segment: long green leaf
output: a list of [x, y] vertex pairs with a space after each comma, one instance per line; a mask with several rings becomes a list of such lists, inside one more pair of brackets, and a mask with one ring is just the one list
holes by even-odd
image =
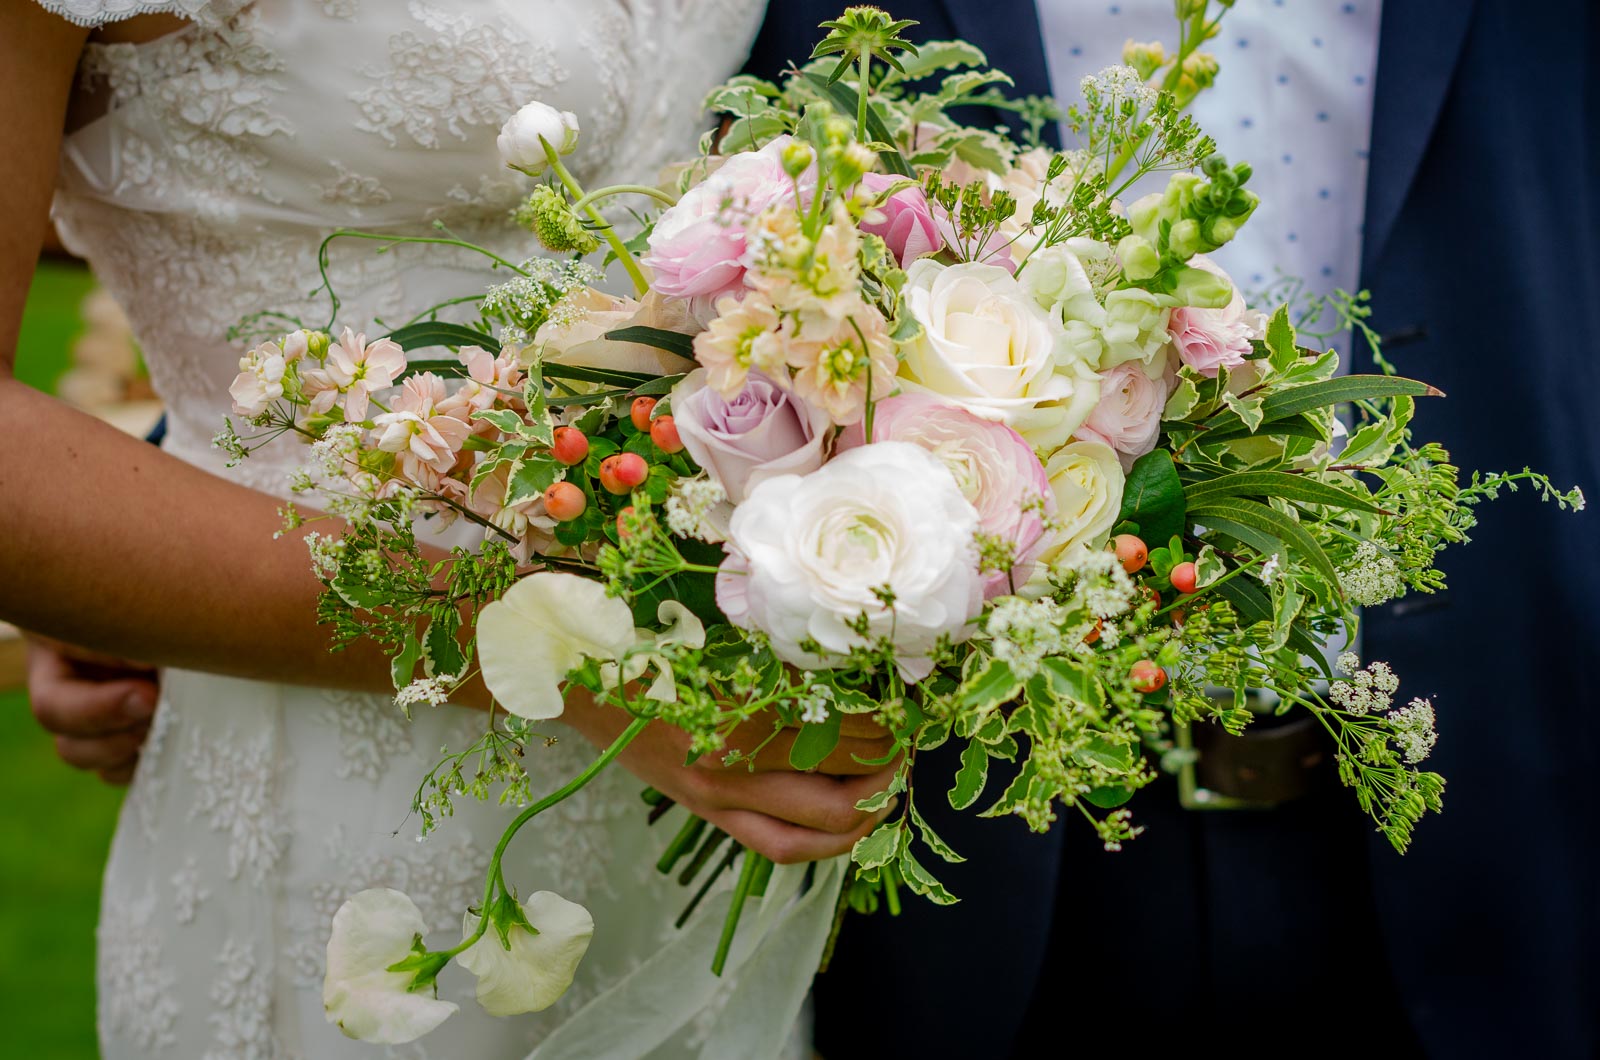
[[659, 377], [646, 374], [573, 365], [566, 365], [546, 362], [541, 365], [544, 379], [590, 382], [628, 389], [652, 382]]
[[693, 336], [673, 331], [640, 325], [635, 325], [607, 332], [604, 337], [608, 340], [641, 344], [664, 350], [688, 359], [693, 359]]
[[1208, 423], [1198, 440], [1205, 444], [1214, 444], [1250, 437], [1276, 436], [1301, 437], [1319, 441], [1327, 441], [1326, 432], [1302, 415], [1264, 422], [1253, 432], [1243, 423], [1236, 413], [1229, 409]]
[[1321, 573], [1328, 583], [1340, 591], [1337, 571], [1316, 539], [1293, 518], [1265, 504], [1253, 500], [1234, 498], [1220, 498], [1192, 508], [1190, 514], [1197, 522], [1206, 523], [1208, 514], [1221, 517], [1279, 538], [1299, 553]]
[[1375, 512], [1379, 510], [1369, 499], [1302, 475], [1276, 471], [1259, 471], [1225, 475], [1185, 487], [1185, 498], [1191, 508], [1218, 497], [1278, 497], [1288, 500], [1334, 508]]
[[437, 346], [455, 347], [478, 346], [492, 350], [500, 346], [494, 337], [470, 327], [441, 321], [425, 321], [400, 327], [386, 336], [407, 351]]
[[[845, 114], [856, 114], [858, 98], [846, 85], [831, 82], [814, 74], [804, 73], [803, 77], [818, 91], [827, 96], [839, 112]], [[879, 152], [879, 156], [890, 173], [910, 177], [914, 175], [908, 163], [898, 150], [888, 149]], [[869, 105], [866, 116], [867, 130], [873, 141], [884, 144], [892, 143], [892, 137], [879, 115]]]
[[[1212, 589], [1229, 602], [1246, 627], [1264, 621], [1271, 623], [1274, 617], [1272, 602], [1255, 584], [1241, 576], [1217, 583]], [[1303, 656], [1312, 660], [1324, 676], [1331, 676], [1328, 664], [1321, 647], [1296, 624], [1291, 629], [1286, 643]]]
[[[1397, 376], [1371, 375], [1347, 375], [1296, 386], [1269, 395], [1261, 402], [1265, 422], [1256, 433], [1281, 433], [1271, 430], [1277, 422], [1314, 410], [1349, 402], [1405, 396], [1442, 396], [1442, 392], [1426, 383]], [[1232, 437], [1235, 429], [1244, 427], [1237, 415], [1230, 410], [1211, 417], [1205, 441], [1210, 442]]]

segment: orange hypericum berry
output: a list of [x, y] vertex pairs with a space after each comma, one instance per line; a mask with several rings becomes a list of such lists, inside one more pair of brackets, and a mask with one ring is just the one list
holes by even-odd
[[633, 400], [630, 409], [630, 418], [635, 428], [642, 432], [649, 432], [651, 416], [658, 400], [652, 397], [638, 397]]
[[1126, 572], [1131, 575], [1139, 571], [1146, 565], [1148, 558], [1148, 550], [1146, 544], [1137, 535], [1127, 534], [1119, 534], [1112, 540], [1117, 558]]
[[551, 450], [553, 456], [558, 462], [568, 466], [579, 464], [586, 459], [589, 449], [588, 437], [580, 430], [574, 427], [564, 426], [555, 428]]
[[631, 535], [627, 525], [627, 517], [631, 515], [635, 510], [633, 506], [626, 506], [619, 511], [616, 517], [615, 523], [619, 538], [625, 540]]
[[614, 457], [613, 474], [625, 492], [644, 483], [649, 476], [649, 465], [643, 457], [635, 453], [626, 452], [618, 454]]
[[669, 454], [674, 454], [683, 450], [684, 446], [672, 415], [664, 415], [653, 420], [650, 424], [649, 433], [654, 444], [663, 451]]
[[1096, 618], [1092, 629], [1087, 633], [1083, 639], [1083, 643], [1087, 645], [1091, 645], [1095, 643], [1100, 639], [1103, 626], [1103, 620]]
[[570, 482], [562, 481], [552, 484], [544, 493], [544, 502], [546, 510], [550, 516], [560, 522], [569, 522], [581, 516], [587, 507], [587, 498], [579, 487]]
[[1135, 690], [1146, 694], [1156, 692], [1165, 686], [1167, 679], [1166, 672], [1152, 661], [1147, 659], [1136, 662], [1130, 669], [1129, 676]]
[[1169, 578], [1171, 583], [1178, 592], [1186, 594], [1194, 592], [1197, 585], [1197, 569], [1194, 562], [1184, 562], [1177, 565], [1170, 571]]
[[607, 492], [620, 495], [630, 492], [630, 487], [622, 485], [616, 474], [616, 468], [622, 454], [614, 454], [602, 459], [599, 465], [598, 476], [601, 485]]

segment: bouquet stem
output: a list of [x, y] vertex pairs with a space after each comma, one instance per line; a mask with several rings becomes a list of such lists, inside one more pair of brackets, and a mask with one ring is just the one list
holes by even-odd
[[720, 978], [725, 966], [746, 898], [764, 893], [766, 882], [770, 877], [774, 864], [770, 859], [746, 848], [739, 878], [735, 886], [730, 907], [712, 964], [712, 972]]

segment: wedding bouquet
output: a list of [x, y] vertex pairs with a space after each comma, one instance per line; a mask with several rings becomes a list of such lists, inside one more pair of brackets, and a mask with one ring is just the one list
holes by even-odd
[[[1204, 722], [1237, 733], [1251, 723], [1250, 689], [1316, 717], [1337, 747], [1338, 776], [1398, 851], [1427, 810], [1439, 811], [1444, 779], [1420, 768], [1436, 738], [1432, 703], [1403, 696], [1389, 667], [1323, 648], [1356, 630], [1360, 607], [1442, 587], [1436, 553], [1468, 536], [1477, 502], [1527, 481], [1564, 506], [1583, 503], [1530, 471], [1462, 480], [1442, 448], [1412, 438], [1414, 403], [1437, 390], [1391, 373], [1337, 375], [1338, 355], [1301, 344], [1352, 326], [1375, 344], [1360, 297], [1256, 310], [1210, 258], [1256, 209], [1248, 164], [1228, 164], [1184, 110], [1218, 68], [1201, 48], [1221, 14], [1199, 0], [1179, 4], [1179, 46], [1129, 43], [1122, 64], [1086, 80], [1077, 106], [1004, 96], [1009, 79], [966, 42], [906, 43], [903, 23], [872, 7], [850, 7], [782, 84], [735, 77], [706, 101], [724, 125], [658, 183], [582, 189], [562, 162], [580, 137], [580, 118], [533, 101], [506, 125], [499, 142], [506, 164], [538, 180], [515, 217], [554, 255], [514, 262], [481, 249], [507, 280], [468, 301], [431, 307], [382, 338], [303, 326], [251, 349], [231, 393], [253, 433], [220, 436], [237, 456], [286, 433], [305, 437], [313, 457], [294, 485], [347, 524], [338, 537], [308, 534], [326, 621], [341, 642], [370, 637], [390, 654], [399, 708], [437, 705], [478, 675], [496, 700], [479, 743], [445, 755], [413, 806], [429, 830], [463, 792], [517, 806], [459, 946], [428, 950], [415, 906], [396, 890], [356, 894], [335, 917], [326, 980], [327, 1011], [350, 1035], [397, 1042], [425, 1033], [453, 1011], [430, 987], [451, 959], [479, 975], [479, 1000], [496, 1015], [545, 1008], [568, 986], [594, 925], [584, 908], [543, 890], [521, 900], [500, 859], [519, 827], [590, 780], [652, 721], [681, 728], [697, 754], [747, 762], [723, 740], [752, 719], [797, 731], [790, 762], [811, 769], [835, 750], [845, 715], [868, 715], [893, 735], [892, 782], [859, 808], [891, 814], [855, 845], [840, 908], [896, 907], [902, 887], [941, 904], [956, 901], [928, 865], [962, 858], [927, 825], [926, 799], [1046, 830], [1063, 811], [1083, 818], [1113, 851], [1141, 832], [1125, 803], [1181, 754], [1173, 730]], [[534, 802], [522, 758], [574, 688], [627, 712], [632, 724], [578, 778]], [[692, 819], [661, 861], [706, 886], [739, 863], [718, 971], [746, 898], [761, 894], [774, 863]], [[949, 791], [918, 785], [917, 756], [953, 742], [962, 765]], [[1032, 134], [1016, 140], [958, 117], [971, 104], [1013, 109]], [[475, 523], [482, 544], [430, 553], [422, 521]], [[1038, 131], [1059, 118], [1079, 141], [1070, 151], [1042, 147]], [[642, 206], [634, 224], [600, 209], [622, 197]], [[1011, 764], [1004, 786], [986, 783], [995, 760]], [[605, 291], [603, 266], [634, 289]], [[1165, 187], [1123, 202], [1157, 173]]]

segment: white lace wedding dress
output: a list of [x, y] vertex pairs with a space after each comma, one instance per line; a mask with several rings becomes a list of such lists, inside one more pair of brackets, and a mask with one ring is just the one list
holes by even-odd
[[[239, 351], [224, 336], [243, 316], [269, 307], [320, 324], [330, 310], [318, 287], [317, 245], [333, 227], [422, 232], [433, 219], [513, 257], [532, 252], [504, 220], [525, 186], [498, 163], [494, 138], [504, 119], [533, 97], [578, 113], [584, 132], [572, 168], [590, 186], [638, 178], [694, 148], [705, 90], [738, 68], [765, 4], [750, 0], [38, 0], [63, 16], [90, 26], [153, 10], [185, 15], [188, 28], [146, 44], [89, 44], [80, 69], [82, 99], [100, 112], [66, 139], [55, 215], [61, 232], [127, 310], [169, 417], [169, 452], [264, 492], [283, 493], [296, 446], [261, 453], [230, 471], [210, 442], [226, 414]], [[99, 938], [100, 1031], [105, 1057], [330, 1058], [383, 1056], [472, 1058], [641, 1056], [670, 1035], [659, 1055], [775, 1055], [790, 1037], [828, 917], [829, 888], [817, 888], [784, 911], [770, 898], [748, 930], [775, 932], [729, 988], [706, 974], [714, 923], [672, 930], [685, 893], [651, 869], [676, 820], [646, 832], [637, 781], [616, 769], [519, 836], [506, 874], [524, 893], [550, 888], [592, 908], [597, 933], [571, 992], [550, 1012], [500, 1021], [477, 1010], [466, 973], [447, 969], [440, 993], [463, 1009], [421, 1042], [388, 1050], [346, 1040], [323, 1017], [320, 982], [330, 917], [343, 899], [363, 887], [395, 886], [418, 902], [442, 946], [459, 939], [462, 911], [480, 896], [483, 869], [508, 812], [461, 798], [456, 815], [423, 843], [405, 809], [441, 747], [464, 748], [484, 717], [455, 707], [420, 713], [409, 725], [387, 698], [166, 671], [161, 705], [124, 807], [107, 868]], [[333, 254], [343, 323], [375, 333], [423, 305], [482, 289], [486, 277], [473, 257], [446, 247], [408, 247], [382, 255], [348, 242]], [[586, 764], [589, 748], [573, 734], [528, 761], [538, 785], [551, 790]], [[778, 874], [773, 895], [793, 894], [794, 874]]]

